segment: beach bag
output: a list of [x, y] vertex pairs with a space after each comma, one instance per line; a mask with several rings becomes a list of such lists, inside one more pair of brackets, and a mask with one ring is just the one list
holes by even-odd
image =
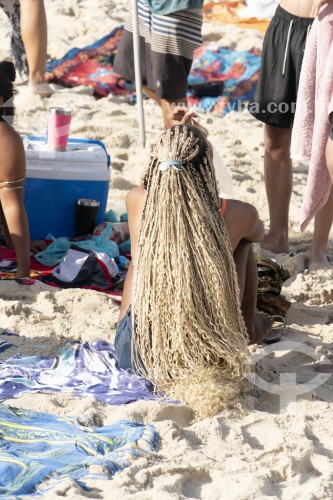
[[278, 315], [285, 316], [291, 304], [281, 293], [283, 284], [286, 280], [290, 278], [290, 272], [274, 261], [264, 256], [257, 255], [258, 286], [257, 297], [257, 309], [270, 315], [271, 316]]
[[113, 258], [109, 258], [106, 253], [86, 250], [72, 244], [63, 261], [53, 270], [52, 275], [60, 282], [68, 284], [74, 287], [82, 287], [100, 290], [105, 290], [110, 289], [113, 285], [113, 279], [119, 272], [118, 267]]

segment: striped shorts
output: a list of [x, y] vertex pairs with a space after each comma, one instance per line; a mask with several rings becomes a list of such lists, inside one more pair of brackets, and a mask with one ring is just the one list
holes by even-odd
[[[202, 44], [201, 30], [202, 26], [202, 9], [187, 9], [164, 16], [152, 14], [146, 3], [142, 0], [138, 0], [140, 47], [140, 56], [142, 79], [142, 83], [155, 92], [157, 97], [171, 101], [185, 98], [187, 90], [187, 80], [192, 64], [194, 50]], [[134, 68], [132, 15], [130, 15], [126, 23], [115, 60], [114, 70], [126, 79], [131, 81], [135, 80]]]

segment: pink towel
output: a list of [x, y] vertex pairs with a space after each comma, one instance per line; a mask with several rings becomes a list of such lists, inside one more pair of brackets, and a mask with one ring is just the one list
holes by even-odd
[[311, 29], [305, 51], [300, 80], [295, 118], [292, 136], [291, 157], [296, 160], [309, 161], [309, 170], [306, 189], [301, 214], [301, 231], [304, 231], [308, 224], [316, 214], [327, 202], [332, 184], [325, 160], [325, 152], [329, 134], [329, 115], [333, 110], [333, 2], [331, 1], [322, 8]]

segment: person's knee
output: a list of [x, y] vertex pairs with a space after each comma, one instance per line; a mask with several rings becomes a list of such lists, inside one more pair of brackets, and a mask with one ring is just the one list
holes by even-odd
[[265, 130], [264, 141], [265, 153], [272, 157], [276, 159], [290, 159], [291, 130], [287, 129], [280, 129], [276, 127], [266, 126], [265, 125]]

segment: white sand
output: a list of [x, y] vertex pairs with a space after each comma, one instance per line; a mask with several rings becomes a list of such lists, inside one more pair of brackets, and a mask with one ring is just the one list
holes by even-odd
[[[191, 424], [192, 413], [190, 408], [143, 402], [117, 407], [106, 406], [89, 397], [77, 399], [65, 394], [28, 394], [9, 403], [61, 415], [90, 415], [105, 424], [124, 418], [154, 423], [163, 438], [159, 453], [138, 460], [111, 481], [102, 481], [92, 485], [95, 489], [88, 494], [69, 481], [64, 488], [51, 491], [47, 497], [165, 499], [193, 498], [238, 500], [275, 498], [312, 500], [332, 498], [333, 478], [332, 377], [324, 376], [313, 388], [310, 382], [318, 375], [313, 371], [314, 363], [327, 357], [332, 359], [333, 285], [333, 271], [323, 271], [313, 275], [302, 273], [311, 235], [299, 234], [299, 215], [306, 178], [306, 166], [295, 164], [294, 187], [290, 215], [290, 231], [292, 246], [297, 253], [294, 257], [284, 256], [280, 259], [293, 275], [284, 288], [284, 293], [293, 304], [288, 314], [289, 331], [285, 337], [286, 341], [264, 351], [262, 347], [252, 347], [253, 354], [263, 358], [256, 364], [259, 377], [278, 391], [281, 373], [297, 373], [297, 388], [308, 392], [298, 396], [298, 403], [280, 412], [280, 403], [284, 404], [286, 393], [281, 397], [254, 386], [251, 392], [233, 409], [211, 419]], [[21, 353], [53, 355], [68, 339], [98, 339], [113, 340], [118, 309], [109, 297], [92, 291], [76, 290], [61, 291], [39, 284], [24, 288], [16, 283], [0, 282], [0, 327], [13, 329], [21, 335]], [[147, 154], [138, 143], [136, 109], [116, 97], [95, 101], [88, 89], [80, 88], [69, 94], [58, 94], [47, 100], [29, 95], [21, 85], [17, 100], [17, 126], [21, 133], [44, 134], [48, 107], [52, 105], [70, 105], [75, 109], [72, 131], [74, 137], [99, 139], [104, 141], [113, 159], [112, 178], [108, 206], [123, 211], [125, 192], [139, 181], [144, 169], [144, 159]], [[233, 113], [222, 119], [208, 115], [203, 119], [220, 154], [231, 171], [235, 192], [240, 199], [254, 203], [266, 224], [268, 217], [263, 181], [262, 125], [244, 113]], [[51, 57], [61, 57], [69, 48], [93, 42], [124, 20], [130, 0], [46, 0], [49, 25], [49, 53]], [[205, 40], [221, 41], [232, 48], [247, 49], [262, 44], [261, 35], [253, 31], [204, 24]], [[150, 103], [146, 107], [147, 141], [150, 145], [162, 129], [161, 113]], [[8, 29], [7, 19], [0, 13], [0, 36], [2, 41]], [[8, 38], [0, 49], [0, 58], [8, 55]], [[9, 349], [3, 358], [13, 354]]]

